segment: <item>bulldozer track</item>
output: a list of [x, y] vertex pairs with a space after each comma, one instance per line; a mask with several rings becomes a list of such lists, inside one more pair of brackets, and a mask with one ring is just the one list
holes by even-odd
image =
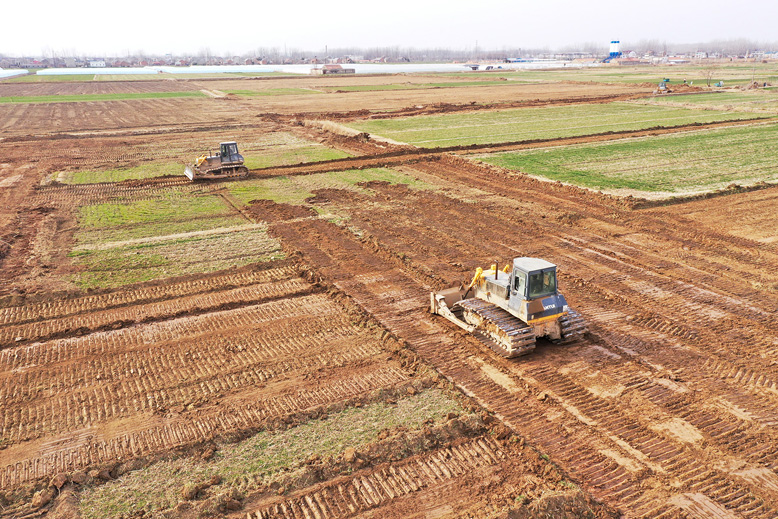
[[31, 322], [74, 315], [97, 310], [106, 310], [125, 306], [164, 300], [222, 290], [229, 287], [240, 287], [260, 283], [269, 283], [273, 281], [286, 281], [296, 276], [294, 266], [287, 266], [242, 272], [199, 277], [192, 279], [152, 286], [133, 286], [111, 291], [107, 293], [67, 299], [56, 299], [43, 302], [33, 302], [23, 305], [0, 308], [0, 326], [16, 325]]
[[[464, 309], [466, 322], [473, 324], [478, 321], [479, 335], [487, 339], [486, 344], [499, 354], [506, 357], [514, 357], [530, 353], [535, 347], [535, 336], [531, 327], [495, 304], [476, 298], [459, 301], [456, 305]], [[475, 314], [475, 318], [466, 316], [468, 313]], [[510, 350], [505, 346], [509, 344]]]
[[365, 472], [321, 486], [313, 491], [300, 492], [295, 496], [248, 512], [247, 519], [268, 519], [273, 518], [300, 519], [334, 517], [346, 517], [379, 507], [397, 499], [440, 485], [448, 480], [460, 477], [483, 467], [496, 466], [508, 458], [497, 442], [486, 437], [482, 437], [437, 450], [430, 454], [416, 457], [369, 472]]
[[192, 184], [186, 177], [182, 179], [166, 179], [157, 181], [153, 183], [145, 183], [138, 185], [116, 183], [82, 184], [51, 186], [44, 186], [38, 189], [36, 196], [39, 203], [53, 204], [62, 203], [72, 203], [76, 201], [81, 205], [89, 204], [120, 197], [131, 200], [154, 199], [160, 196], [160, 188], [175, 188], [170, 190], [179, 193], [192, 193], [200, 191], [214, 191], [219, 188], [214, 184]]
[[60, 318], [4, 327], [0, 329], [0, 347], [24, 341], [40, 340], [65, 334], [76, 330], [81, 334], [112, 327], [122, 327], [132, 323], [163, 319], [178, 315], [202, 313], [230, 306], [242, 306], [256, 303], [263, 300], [297, 296], [311, 291], [311, 286], [300, 280], [287, 280], [272, 283], [253, 285], [213, 293], [190, 296], [174, 300], [167, 300], [104, 311], [96, 311]]
[[[353, 398], [380, 388], [389, 388], [408, 379], [406, 374], [380, 360], [383, 349], [374, 333], [356, 326], [332, 300], [321, 294], [310, 294], [310, 286], [290, 276], [289, 266], [261, 272], [209, 277], [222, 283], [222, 290], [198, 295], [218, 304], [236, 290], [261, 290], [245, 295], [253, 299], [267, 291], [283, 298], [233, 309], [138, 324], [131, 327], [6, 348], [0, 352], [0, 398], [5, 402], [0, 416], [0, 433], [5, 442], [4, 458], [18, 460], [0, 469], [0, 488], [12, 488], [24, 482], [183, 446], [228, 432], [254, 429], [265, 421]], [[201, 291], [209, 282], [190, 281], [156, 290], [142, 289], [124, 295], [120, 305], [137, 298], [165, 297], [185, 291]], [[74, 301], [76, 308], [55, 308], [55, 313], [84, 310], [79, 304], [98, 305], [109, 293]], [[272, 279], [282, 275], [291, 279], [233, 289], [229, 287], [236, 281], [253, 283], [258, 278]], [[178, 300], [119, 307], [105, 312], [139, 311]], [[256, 387], [267, 387], [260, 396], [232, 401], [231, 396], [254, 392]], [[271, 389], [293, 379], [299, 379], [292, 391]], [[104, 431], [105, 423], [125, 424]], [[62, 439], [51, 439], [50, 430], [56, 430]], [[36, 446], [36, 456], [29, 456], [31, 442]], [[186, 410], [193, 405], [199, 409], [191, 416]], [[312, 369], [320, 376], [306, 381]], [[321, 386], [321, 377], [333, 379]], [[350, 376], [338, 375], [345, 369]]]
[[118, 435], [108, 440], [94, 441], [92, 432], [87, 429], [80, 435], [69, 435], [67, 443], [81, 440], [85, 445], [74, 447], [58, 448], [54, 443], [39, 457], [26, 459], [0, 469], [0, 488], [13, 488], [26, 481], [50, 477], [54, 474], [70, 472], [115, 461], [166, 451], [176, 447], [206, 440], [222, 433], [254, 430], [267, 419], [291, 414], [352, 398], [379, 388], [389, 388], [408, 379], [402, 372], [390, 368], [376, 370], [363, 375], [354, 375], [321, 389], [308, 388], [278, 397], [259, 399], [249, 406], [236, 409], [222, 408], [210, 411], [206, 416], [167, 425], [146, 428], [125, 434]]

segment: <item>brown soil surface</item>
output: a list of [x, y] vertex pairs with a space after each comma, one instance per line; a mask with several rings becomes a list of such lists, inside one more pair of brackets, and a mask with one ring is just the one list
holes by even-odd
[[716, 203], [722, 200], [708, 200], [696, 201], [667, 208], [652, 210], [663, 217], [679, 219], [686, 222], [691, 226], [704, 226], [715, 232], [720, 232], [766, 244], [775, 244], [778, 240], [778, 221], [769, 217], [778, 203], [778, 188], [770, 188], [747, 193], [727, 195], [726, 203]]
[[[604, 87], [577, 84], [497, 87], [291, 96], [233, 101], [213, 99], [0, 106], [2, 164], [0, 170], [0, 371], [0, 514], [25, 515], [33, 492], [45, 488], [51, 477], [189, 449], [206, 441], [294, 423], [365, 400], [374, 391], [402, 392], [414, 384], [453, 384], [482, 408], [490, 431], [429, 444], [424, 453], [400, 459], [380, 457], [348, 474], [301, 482], [287, 493], [252, 495], [234, 517], [420, 517], [424, 516], [533, 517], [611, 516], [611, 506], [628, 518], [774, 518], [778, 512], [778, 435], [778, 321], [778, 231], [774, 222], [776, 187], [643, 210], [635, 202], [479, 165], [449, 152], [423, 153], [323, 133], [294, 122], [306, 113], [338, 112], [333, 118], [354, 117], [358, 109], [405, 112], [431, 94], [463, 111], [470, 101], [489, 102], [602, 96]], [[421, 191], [381, 182], [367, 183], [363, 192], [318, 189], [303, 207], [255, 201], [244, 211], [248, 218], [265, 221], [293, 259], [268, 265], [86, 293], [54, 294], [68, 270], [76, 206], [88, 202], [219, 191], [220, 182], [193, 184], [181, 179], [71, 186], [40, 184], [56, 170], [100, 169], [179, 159], [232, 134], [245, 141], [279, 129], [313, 137], [362, 155], [354, 159], [255, 171], [254, 179], [389, 164], [435, 188]], [[465, 282], [475, 267], [524, 255], [542, 257], [559, 265], [560, 290], [590, 324], [590, 333], [578, 343], [562, 346], [541, 342], [532, 355], [508, 361], [428, 309], [429, 291]], [[73, 510], [70, 490], [51, 510]], [[208, 89], [228, 90], [234, 81], [207, 81]], [[337, 216], [341, 225], [316, 216], [315, 208]], [[261, 110], [289, 113], [290, 117], [267, 117]], [[633, 87], [615, 87], [614, 95], [627, 95]]]
[[[604, 101], [608, 99], [638, 97], [650, 94], [650, 90], [630, 85], [604, 85], [593, 88], [588, 85], [553, 83], [549, 84], [525, 84], [509, 82], [495, 82], [495, 86], [469, 86], [453, 88], [351, 92], [333, 92], [315, 95], [292, 95], [255, 97], [243, 100], [251, 110], [265, 111], [281, 114], [331, 114], [364, 110], [382, 112], [409, 109], [412, 113], [435, 111], [434, 105], [470, 105], [475, 98], [480, 105], [518, 105], [554, 103], [561, 99], [571, 102], [585, 102], [589, 100]], [[238, 80], [229, 81], [225, 80], [208, 84], [220, 90], [246, 89], [246, 82]], [[301, 87], [298, 80], [291, 83], [290, 87]], [[332, 79], [327, 77], [327, 84], [331, 84]], [[281, 87], [280, 82], [272, 87]]]
[[111, 81], [91, 81], [89, 82], [58, 82], [36, 83], [0, 83], [0, 97], [23, 96], [79, 95], [86, 94], [146, 93], [196, 91], [200, 90], [199, 85], [190, 82], [178, 81], [133, 81], [129, 82]]
[[[776, 342], [774, 292], [776, 251], [764, 248], [758, 258], [743, 251], [748, 241], [650, 214], [631, 211], [617, 201], [564, 186], [542, 183], [519, 177], [498, 177], [495, 171], [452, 159], [413, 166], [426, 180], [428, 174], [448, 183], [452, 191], [478, 201], [478, 209], [448, 196], [374, 183], [375, 197], [330, 191], [318, 192], [316, 201], [349, 213], [349, 226], [363, 230], [360, 239], [343, 228], [321, 221], [276, 224], [271, 228], [291, 249], [303, 251], [305, 260], [321, 267], [321, 275], [335, 283], [421, 355], [572, 474], [597, 497], [633, 515], [651, 517], [695, 509], [687, 494], [700, 493], [723, 509], [732, 509], [745, 516], [769, 516], [775, 512], [773, 483], [758, 483], [745, 468], [772, 467], [765, 449], [775, 441], [766, 426], [775, 418], [772, 388], [778, 376], [770, 358]], [[520, 255], [541, 256], [559, 264], [567, 299], [592, 323], [588, 340], [567, 347], [543, 346], [519, 362], [503, 360], [444, 320], [428, 315], [425, 304], [427, 291], [463, 281], [476, 266]], [[759, 279], [758, 286], [742, 281]]]

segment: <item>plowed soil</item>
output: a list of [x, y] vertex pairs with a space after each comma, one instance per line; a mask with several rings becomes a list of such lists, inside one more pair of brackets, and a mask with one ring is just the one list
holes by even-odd
[[92, 81], [69, 83], [65, 82], [39, 83], [0, 83], [0, 97], [23, 96], [41, 96], [87, 94], [141, 93], [195, 91], [202, 89], [196, 83], [181, 81], [142, 81], [124, 82]]
[[[60, 473], [68, 480], [94, 469], [106, 469], [109, 479], [119, 463], [185, 451], [214, 439], [291, 425], [384, 394], [400, 394], [431, 385], [458, 388], [484, 419], [485, 430], [429, 442], [423, 452], [400, 459], [378, 456], [349, 474], [316, 477], [289, 490], [248, 495], [233, 517], [534, 517], [763, 518], [778, 516], [778, 319], [778, 230], [774, 221], [777, 187], [641, 210], [635, 202], [477, 164], [449, 151], [423, 152], [335, 136], [296, 123], [308, 113], [338, 112], [332, 119], [355, 117], [360, 109], [402, 112], [431, 95], [464, 111], [468, 102], [505, 102], [522, 92], [526, 99], [602, 99], [607, 87], [564, 84], [499, 87], [285, 96], [255, 100], [177, 100], [0, 106], [2, 164], [0, 168], [0, 297], [0, 513], [15, 517], [31, 513], [31, 496]], [[180, 194], [222, 189], [224, 182], [196, 184], [172, 178], [64, 187], [47, 181], [58, 170], [106, 168], [185, 156], [203, 144], [234, 135], [238, 141], [278, 129], [316, 138], [360, 156], [353, 159], [254, 171], [255, 179], [389, 165], [422, 182], [423, 190], [381, 182], [365, 183], [362, 190], [319, 189], [301, 206], [261, 200], [240, 209], [248, 221], [267, 223], [290, 259], [205, 275], [190, 276], [85, 293], [65, 283], [75, 223], [73, 210], [88, 201], [139, 199], [166, 190]], [[466, 282], [475, 268], [521, 256], [538, 256], [559, 265], [560, 290], [589, 323], [589, 335], [563, 347], [541, 341], [531, 355], [508, 361], [427, 308], [430, 291]], [[257, 117], [259, 109], [289, 114], [290, 118]], [[640, 89], [615, 86], [614, 99]], [[208, 81], [208, 88], [224, 89], [236, 82]], [[307, 78], [284, 86], [315, 85]]]

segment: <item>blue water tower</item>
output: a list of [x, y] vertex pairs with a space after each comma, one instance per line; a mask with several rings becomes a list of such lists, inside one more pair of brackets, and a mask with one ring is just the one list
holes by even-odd
[[619, 58], [622, 54], [621, 50], [620, 49], [620, 41], [616, 40], [610, 42], [610, 46], [609, 59]]

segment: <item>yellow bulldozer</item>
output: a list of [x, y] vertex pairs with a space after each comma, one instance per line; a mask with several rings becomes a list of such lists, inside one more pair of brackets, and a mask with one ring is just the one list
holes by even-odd
[[243, 177], [247, 176], [249, 172], [248, 168], [244, 166], [244, 158], [238, 151], [238, 147], [236, 141], [220, 143], [219, 153], [199, 156], [193, 164], [189, 164], [185, 170], [185, 175], [192, 181], [203, 179], [211, 179], [235, 177]]
[[587, 332], [586, 323], [580, 315], [568, 307], [565, 297], [557, 289], [556, 265], [539, 258], [519, 257], [499, 271], [496, 263], [487, 270], [478, 268], [469, 286], [449, 289], [431, 293], [431, 313], [443, 316], [470, 333], [477, 336], [503, 357], [512, 358], [529, 353], [535, 349], [536, 338], [543, 337], [558, 343], [572, 342]]

